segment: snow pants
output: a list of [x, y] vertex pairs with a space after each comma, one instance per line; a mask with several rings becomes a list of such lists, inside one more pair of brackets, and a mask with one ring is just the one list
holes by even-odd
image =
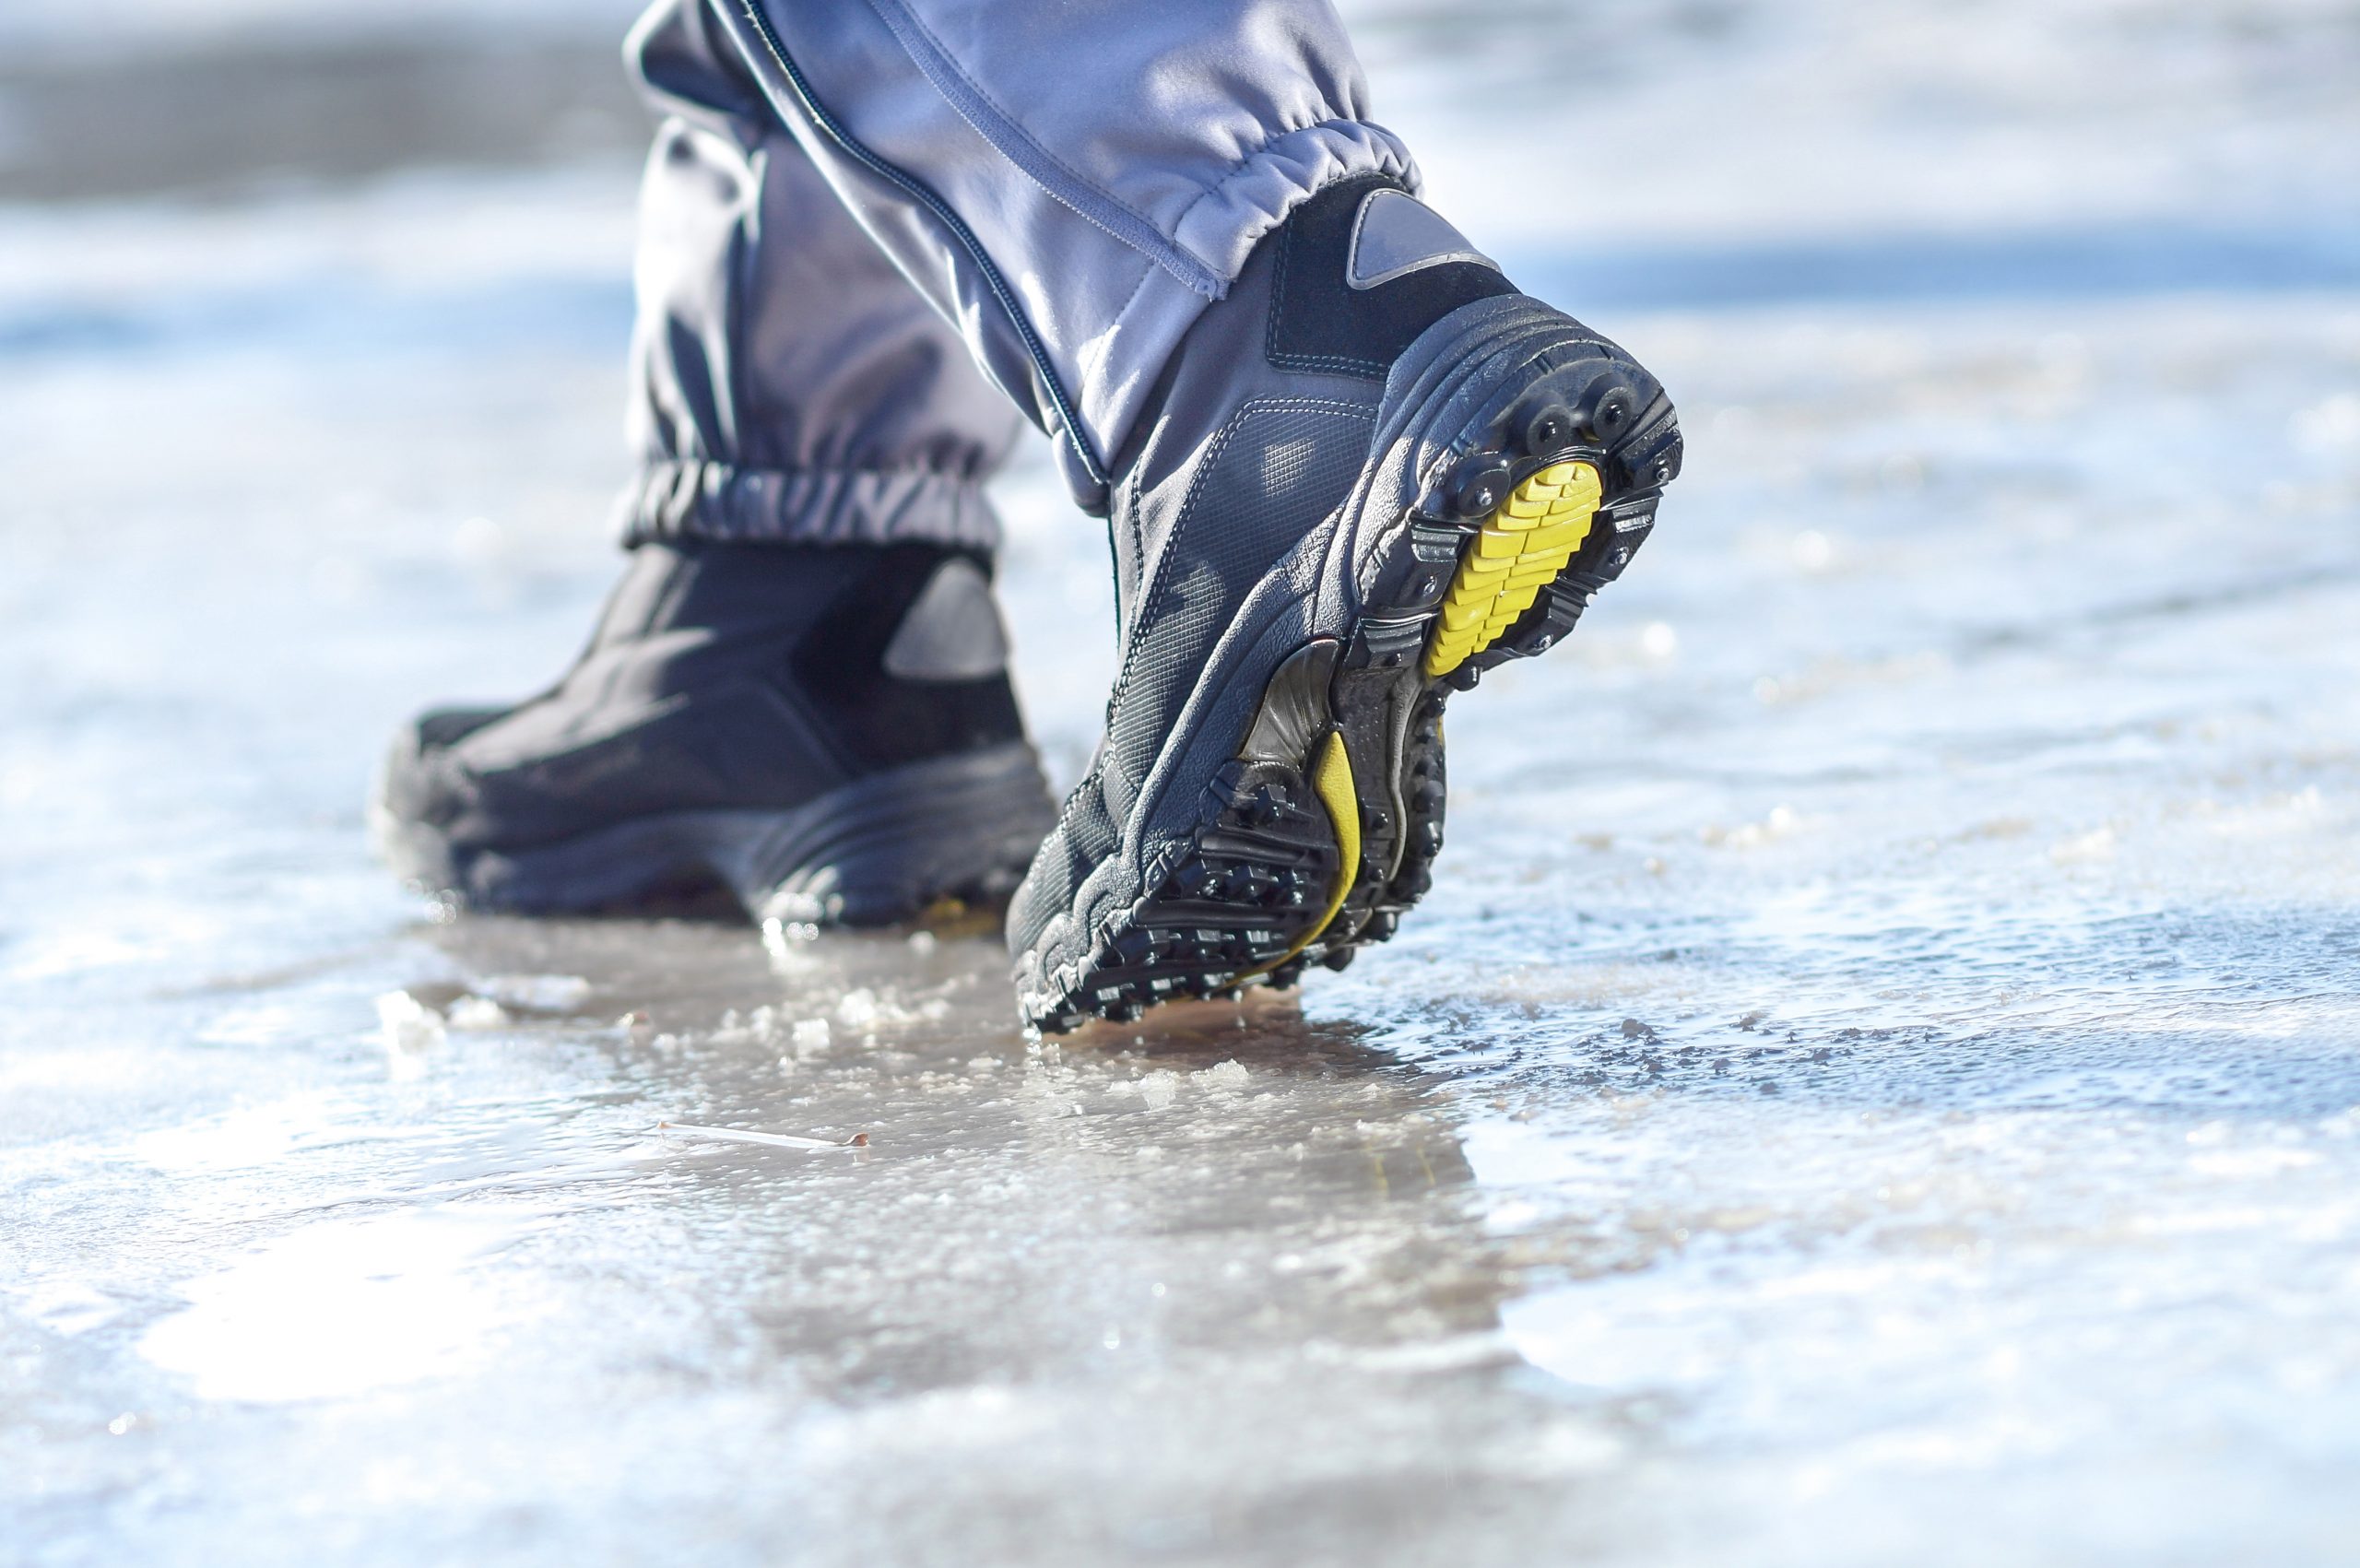
[[1365, 82], [1326, 0], [660, 0], [632, 29], [626, 54], [645, 98], [663, 115], [643, 187], [630, 427], [643, 466], [623, 505], [626, 536], [820, 542], [915, 540], [990, 548], [997, 527], [980, 489], [1029, 420], [1050, 435], [1077, 501], [1103, 513], [1118, 451], [1166, 360], [1200, 311], [1223, 295], [1257, 240], [1320, 187], [1370, 171], [1416, 180], [1399, 140], [1365, 119]]

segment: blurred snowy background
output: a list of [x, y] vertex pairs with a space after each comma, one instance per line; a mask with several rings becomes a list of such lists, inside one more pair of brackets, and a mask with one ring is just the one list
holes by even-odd
[[[1350, 5], [1384, 119], [1419, 148], [1434, 198], [1521, 280], [1633, 347], [1682, 401], [1692, 463], [1647, 552], [1562, 655], [1503, 673], [1452, 713], [1452, 837], [1442, 888], [1395, 945], [1280, 1003], [1040, 1053], [1012, 1034], [987, 942], [835, 938], [773, 959], [738, 929], [430, 923], [366, 855], [360, 803], [384, 733], [423, 701], [529, 691], [571, 654], [611, 572], [632, 194], [646, 128], [617, 63], [627, 4], [124, 0], [99, 13], [0, 0], [0, 1562], [603, 1562], [1753, 1563], [2343, 1562], [2360, 1522], [2360, 5], [2349, 0], [1619, 0]], [[1031, 452], [1003, 487], [1022, 693], [1056, 768], [1079, 771], [1110, 673], [1102, 547]], [[873, 1134], [867, 1161], [655, 1138], [657, 1119]]]

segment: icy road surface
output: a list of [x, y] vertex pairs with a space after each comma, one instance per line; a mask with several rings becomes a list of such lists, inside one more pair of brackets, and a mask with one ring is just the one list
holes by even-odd
[[[433, 922], [367, 858], [360, 807], [384, 732], [422, 701], [529, 691], [571, 653], [608, 577], [631, 174], [619, 164], [420, 173], [213, 204], [0, 207], [0, 1563], [984, 1564], [2333, 1563], [2360, 1538], [2360, 18], [2333, 4], [1849, 6], [1508, 10], [1595, 64], [1585, 92], [1502, 127], [1504, 95], [1552, 68], [1529, 38], [1373, 18], [1378, 95], [1468, 230], [1657, 367], [1682, 402], [1693, 455], [1653, 543], [1563, 652], [1498, 674], [1451, 709], [1451, 822], [1439, 888], [1396, 942], [1291, 999], [1200, 1008], [1041, 1048], [1013, 1032], [996, 945], [955, 931], [777, 943], [728, 925]], [[1055, 768], [1080, 770], [1111, 666], [1102, 546], [1032, 453], [1005, 488], [1022, 692]], [[1536, 215], [1506, 176], [1545, 144], [1626, 160], [1607, 239], [1578, 203]], [[819, 1149], [712, 1139], [683, 1125], [842, 1142]]]

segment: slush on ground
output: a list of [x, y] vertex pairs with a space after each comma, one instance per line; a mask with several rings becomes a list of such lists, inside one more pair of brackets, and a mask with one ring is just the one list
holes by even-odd
[[[1463, 1564], [2330, 1563], [2360, 1526], [2360, 12], [2298, 1], [1350, 6], [1384, 120], [1417, 147], [1436, 201], [1520, 283], [1628, 346], [1678, 396], [1689, 456], [1646, 552], [1551, 659], [1501, 668], [1450, 720], [1450, 829], [1431, 894], [1391, 943], [1288, 996], [1187, 1006], [1043, 1043], [1017, 1031], [998, 941], [962, 927], [806, 937], [701, 922], [439, 920], [368, 856], [362, 804], [384, 736], [429, 699], [520, 697], [563, 666], [611, 578], [637, 121], [612, 52], [630, 6], [361, 6], [255, 35], [140, 0], [116, 50], [27, 15], [0, 32], [0, 1563]], [[1018, 687], [1060, 787], [1088, 765], [1115, 651], [1104, 541], [1033, 449], [1000, 491]], [[254, 85], [249, 110], [171, 115], [119, 147], [88, 94], [155, 106], [200, 74]], [[291, 80], [341, 83], [339, 133], [289, 148], [268, 120]], [[1535, 160], [1564, 168], [1561, 201], [1530, 201]]]

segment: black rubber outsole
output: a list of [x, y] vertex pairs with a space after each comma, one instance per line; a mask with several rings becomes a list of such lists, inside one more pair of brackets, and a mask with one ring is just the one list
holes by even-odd
[[[1310, 963], [1341, 970], [1363, 947], [1392, 937], [1401, 915], [1427, 891], [1443, 840], [1446, 792], [1441, 720], [1446, 700], [1508, 659], [1536, 657], [1564, 639], [1598, 590], [1620, 576], [1652, 529], [1662, 489], [1679, 472], [1682, 446], [1673, 407], [1643, 370], [1599, 343], [1524, 387], [1458, 455], [1404, 521], [1347, 636], [1314, 639], [1280, 664], [1246, 738], [1205, 790], [1197, 830], [1184, 853], [1054, 996], [1021, 999], [1028, 1023], [1061, 1033], [1097, 1019], [1127, 1022], [1160, 1001], [1237, 996], [1245, 984], [1292, 986]], [[1601, 492], [1586, 536], [1514, 622], [1438, 673], [1427, 669], [1443, 608], [1487, 523], [1540, 475], [1566, 473], [1565, 465], [1589, 465]]]
[[1056, 814], [1032, 749], [1017, 745], [893, 769], [790, 809], [681, 810], [637, 818], [551, 843], [502, 849], [456, 846], [431, 824], [378, 817], [376, 833], [381, 852], [415, 890], [461, 909], [525, 914], [632, 914], [680, 905], [691, 887], [721, 888], [755, 921], [872, 926], [908, 922], [947, 897], [982, 907], [1004, 904]]

